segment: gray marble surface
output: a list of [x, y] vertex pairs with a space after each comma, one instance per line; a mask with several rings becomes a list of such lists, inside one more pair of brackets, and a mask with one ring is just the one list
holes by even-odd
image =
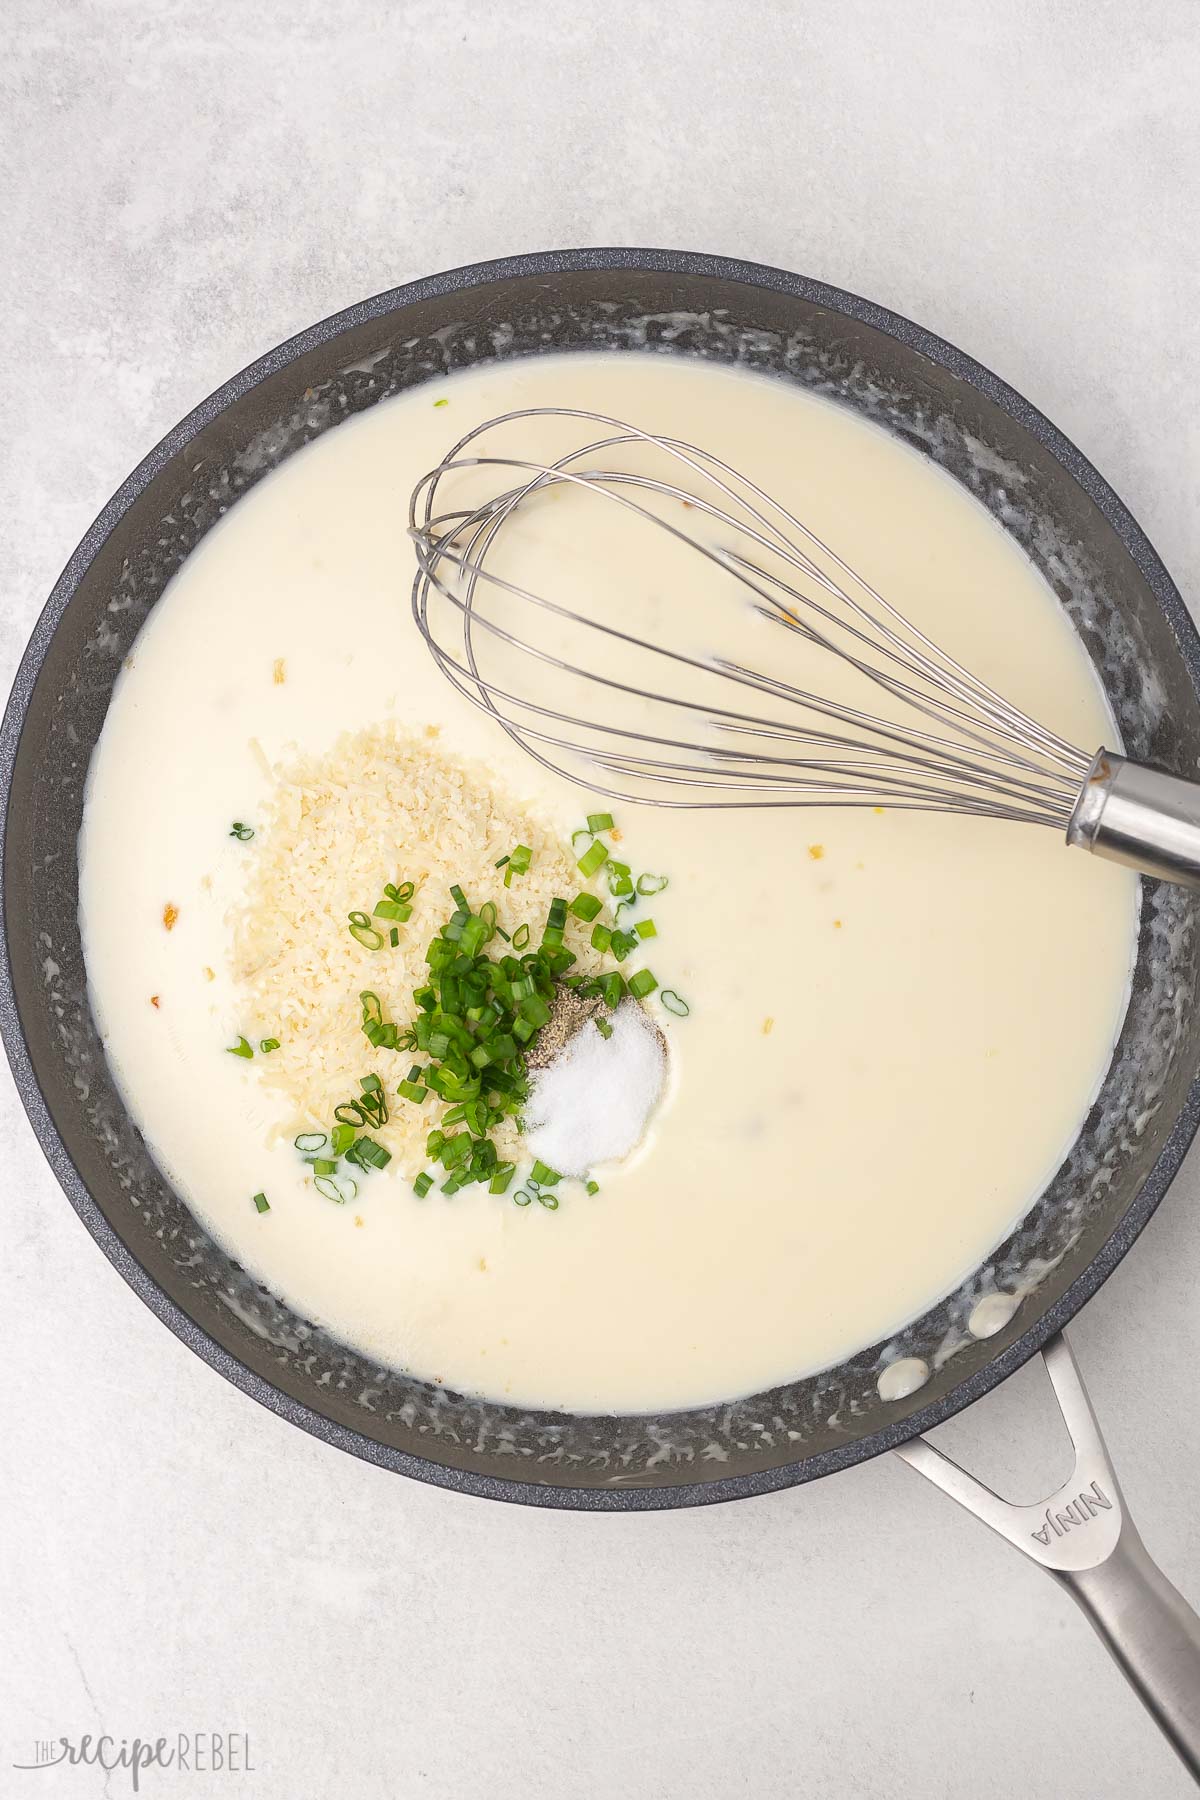
[[[418, 273], [504, 252], [567, 244], [635, 243], [711, 249], [783, 264], [874, 296], [969, 348], [1041, 405], [1107, 474], [1150, 532], [1184, 592], [1200, 596], [1198, 281], [1200, 13], [1191, 0], [1071, 0], [721, 5], [709, 0], [559, 9], [515, 0], [346, 0], [346, 5], [6, 0], [0, 102], [6, 292], [0, 478], [0, 670], [6, 682], [58, 568], [94, 513], [144, 450], [219, 379], [310, 320]], [[248, 1731], [253, 1774], [145, 1774], [142, 1793], [354, 1800], [779, 1796], [913, 1800], [1168, 1800], [1194, 1791], [1069, 1603], [1049, 1581], [891, 1459], [791, 1494], [688, 1514], [622, 1518], [535, 1514], [421, 1489], [320, 1447], [227, 1387], [168, 1334], [113, 1275], [55, 1187], [4, 1074], [0, 1110], [6, 1147], [0, 1288], [4, 1333], [0, 1650], [0, 1795], [122, 1795], [129, 1777], [81, 1768], [19, 1773], [39, 1737]], [[1143, 1240], [1077, 1323], [1073, 1338], [1151, 1551], [1199, 1601], [1200, 1164], [1192, 1157]], [[1018, 1498], [1034, 1498], [1066, 1463], [1041, 1375], [1030, 1369], [940, 1435]]]

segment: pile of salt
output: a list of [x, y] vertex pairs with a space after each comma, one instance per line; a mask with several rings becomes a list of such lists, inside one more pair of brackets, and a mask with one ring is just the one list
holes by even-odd
[[593, 1020], [583, 1025], [549, 1066], [534, 1073], [525, 1110], [527, 1144], [538, 1158], [564, 1176], [584, 1177], [599, 1165], [626, 1157], [638, 1144], [665, 1084], [666, 1062], [662, 1036], [636, 1000], [626, 998], [611, 1016], [612, 1036], [605, 1038]]

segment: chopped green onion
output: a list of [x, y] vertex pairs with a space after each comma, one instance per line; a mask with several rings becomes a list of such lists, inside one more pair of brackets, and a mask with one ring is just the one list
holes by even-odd
[[558, 1197], [552, 1193], [548, 1193], [543, 1191], [538, 1191], [536, 1196], [540, 1204], [548, 1210], [554, 1210], [558, 1209], [560, 1203]]
[[394, 949], [398, 947], [399, 943], [399, 932], [398, 927], [394, 926], [389, 930], [389, 938], [390, 946]]
[[509, 862], [510, 858], [508, 853], [497, 860], [494, 865], [497, 869], [503, 867]]
[[596, 1016], [595, 1021], [597, 1029], [602, 1037], [607, 1040], [613, 1036], [614, 1029], [612, 1025], [608, 1020], [601, 1016]]
[[355, 1135], [355, 1126], [348, 1124], [342, 1123], [335, 1125], [331, 1134], [331, 1150], [335, 1156], [342, 1156], [353, 1143]]
[[657, 937], [655, 922], [651, 919], [646, 919], [635, 922], [634, 929], [638, 937], [644, 940]]
[[590, 942], [593, 948], [603, 953], [608, 951], [612, 942], [613, 932], [610, 928], [602, 924], [596, 924], [591, 933]]
[[572, 850], [578, 849], [581, 840], [586, 844], [590, 845], [593, 839], [594, 834], [585, 828], [580, 828], [572, 832], [571, 840]]
[[383, 937], [371, 924], [367, 914], [360, 910], [349, 913], [348, 917], [350, 934], [362, 945], [371, 950], [377, 950], [382, 947]]
[[532, 1203], [534, 1196], [532, 1192], [522, 1186], [513, 1196], [514, 1204], [524, 1207], [528, 1206]]
[[663, 990], [659, 997], [665, 1009], [677, 1016], [684, 1017], [688, 1016], [690, 1012], [690, 1004], [673, 990]]
[[334, 1118], [338, 1123], [358, 1127], [369, 1123], [377, 1126], [387, 1123], [389, 1115], [386, 1098], [377, 1075], [360, 1080], [361, 1097], [344, 1102], [334, 1109]]
[[595, 874], [605, 863], [608, 859], [609, 854], [607, 848], [597, 840], [593, 842], [591, 846], [577, 862], [577, 866], [582, 874], [588, 878]]
[[489, 1184], [489, 1192], [493, 1194], [502, 1194], [506, 1192], [516, 1172], [516, 1164], [507, 1163], [500, 1165], [490, 1179]]
[[596, 1195], [600, 1190], [600, 1186], [595, 1180], [589, 1180], [586, 1185], [586, 1191], [588, 1195]]
[[650, 971], [644, 969], [637, 972], [629, 979], [629, 991], [635, 998], [640, 999], [646, 996], [657, 988], [658, 984], [656, 979]]
[[459, 939], [460, 954], [471, 957], [475, 957], [493, 935], [494, 929], [480, 916], [470, 916], [462, 927]]
[[644, 874], [637, 878], [636, 888], [639, 895], [648, 896], [656, 894], [664, 890], [668, 884], [668, 876]]
[[412, 906], [404, 903], [384, 899], [377, 902], [373, 910], [373, 917], [405, 924], [411, 917]]
[[383, 1023], [367, 1022], [362, 1025], [363, 1033], [374, 1048], [382, 1048], [395, 1049], [399, 1047], [399, 1034], [394, 1023]]
[[625, 983], [623, 978], [618, 972], [614, 972], [601, 979], [600, 992], [605, 1004], [611, 1009], [615, 1009], [625, 994]]
[[526, 873], [531, 865], [532, 853], [530, 847], [518, 843], [510, 854], [504, 877], [504, 883], [506, 887], [510, 887], [513, 875]]
[[634, 886], [629, 865], [611, 858], [605, 870], [606, 877], [610, 894], [614, 896], [631, 896], [636, 898]]
[[281, 1041], [276, 1038], [264, 1038], [260, 1040], [259, 1048], [260, 1053], [265, 1055], [273, 1052], [281, 1047]]
[[457, 945], [462, 936], [463, 928], [471, 917], [468, 911], [458, 909], [443, 929], [443, 938], [452, 945]]
[[593, 921], [602, 909], [602, 901], [596, 896], [586, 892], [579, 892], [570, 903], [569, 911], [584, 922]]
[[[395, 1091], [399, 1097], [421, 1105], [430, 1091], [445, 1105], [439, 1127], [428, 1134], [426, 1155], [446, 1172], [442, 1191], [451, 1194], [471, 1184], [498, 1181], [496, 1192], [506, 1192], [517, 1177], [500, 1162], [490, 1132], [506, 1118], [515, 1118], [519, 1130], [530, 1081], [524, 1052], [550, 1020], [558, 985], [567, 981], [591, 994], [601, 992], [599, 980], [586, 989], [584, 976], [567, 976], [577, 957], [562, 944], [571, 904], [561, 895], [551, 899], [540, 945], [531, 949], [531, 926], [522, 923], [510, 938], [499, 929], [497, 904], [486, 900], [475, 913], [463, 888], [455, 883], [449, 890], [455, 910], [426, 948], [427, 982], [412, 992], [417, 1016], [402, 1030], [384, 1020], [377, 995], [364, 1000], [364, 1033], [373, 1045], [423, 1051], [426, 1061], [413, 1063]], [[387, 1118], [383, 1093], [370, 1081], [361, 1083], [363, 1094], [334, 1111], [340, 1125], [373, 1126]], [[532, 866], [532, 850], [517, 844], [503, 865], [517, 875]], [[348, 1155], [358, 1166], [376, 1166], [371, 1140], [357, 1139]], [[593, 918], [601, 908], [596, 896], [583, 896], [582, 910]], [[505, 947], [494, 958], [487, 945], [503, 935]], [[624, 983], [617, 977], [615, 995], [624, 994]], [[522, 1205], [532, 1202], [532, 1183]]]
[[227, 1053], [236, 1056], [246, 1059], [252, 1058], [254, 1053], [252, 1048], [247, 1039], [242, 1035], [234, 1046], [228, 1048]]
[[317, 1158], [312, 1165], [315, 1176], [328, 1176], [334, 1174], [337, 1168], [337, 1159]]
[[381, 1169], [391, 1160], [391, 1153], [371, 1137], [364, 1135], [359, 1137], [346, 1153], [346, 1159], [362, 1169], [372, 1168]]
[[419, 1173], [413, 1183], [414, 1190], [418, 1197], [424, 1198], [434, 1185], [433, 1177], [426, 1172]]
[[552, 1186], [558, 1183], [562, 1178], [560, 1174], [540, 1160], [535, 1160], [529, 1178], [531, 1184], [539, 1186]]
[[454, 1169], [469, 1155], [471, 1142], [469, 1135], [461, 1133], [447, 1138], [441, 1147], [440, 1160], [447, 1169]]
[[345, 1204], [356, 1197], [358, 1190], [357, 1182], [350, 1176], [331, 1177], [321, 1176], [314, 1179], [314, 1186], [323, 1196], [339, 1204]]
[[229, 835], [243, 842], [250, 841], [255, 835], [254, 829], [243, 822], [235, 821], [232, 825]]
[[325, 1149], [328, 1140], [326, 1134], [322, 1132], [301, 1133], [294, 1139], [294, 1147], [303, 1154], [314, 1155]]
[[587, 825], [589, 831], [594, 834], [599, 832], [612, 830], [614, 822], [611, 814], [607, 813], [588, 814]]
[[256, 1209], [259, 1214], [266, 1213], [271, 1209], [268, 1200], [263, 1192], [259, 1192], [253, 1196], [253, 1203]]

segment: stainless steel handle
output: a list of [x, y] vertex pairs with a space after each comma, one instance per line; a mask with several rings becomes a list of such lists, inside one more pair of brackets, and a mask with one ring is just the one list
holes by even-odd
[[1200, 887], [1200, 785], [1102, 749], [1097, 753], [1082, 787], [1067, 828], [1067, 842], [1151, 876], [1191, 887]]
[[1200, 1783], [1200, 1618], [1151, 1560], [1129, 1515], [1077, 1365], [1064, 1336], [1053, 1338], [1042, 1350], [1046, 1367], [1076, 1454], [1072, 1473], [1060, 1489], [1043, 1501], [1023, 1506], [1007, 1502], [921, 1437], [899, 1448], [896, 1454], [1055, 1577], [1073, 1595], [1193, 1777]]

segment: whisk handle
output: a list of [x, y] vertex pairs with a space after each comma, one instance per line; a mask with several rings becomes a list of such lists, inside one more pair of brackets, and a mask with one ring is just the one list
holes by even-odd
[[1097, 754], [1086, 777], [1067, 828], [1067, 843], [1157, 878], [1200, 889], [1200, 785], [1102, 749]]

